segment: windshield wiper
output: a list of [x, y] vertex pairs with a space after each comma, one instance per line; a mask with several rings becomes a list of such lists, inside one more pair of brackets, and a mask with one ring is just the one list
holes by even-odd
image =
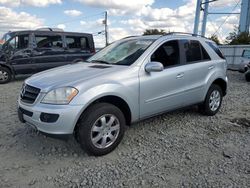
[[100, 60], [93, 60], [89, 62], [94, 63], [108, 64], [113, 64], [106, 61]]

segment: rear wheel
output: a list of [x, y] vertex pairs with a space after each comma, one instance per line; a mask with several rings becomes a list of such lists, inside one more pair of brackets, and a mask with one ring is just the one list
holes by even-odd
[[90, 154], [98, 156], [107, 154], [114, 150], [118, 145], [122, 139], [125, 131], [125, 119], [123, 114], [120, 109], [115, 106], [111, 104], [105, 103], [97, 103], [88, 108], [81, 119], [79, 123], [78, 131], [77, 135], [78, 135], [79, 142], [83, 149]]
[[10, 81], [12, 76], [11, 77], [11, 72], [8, 68], [2, 67], [0, 65], [0, 84], [4, 84], [9, 82]]
[[247, 82], [250, 82], [250, 70], [248, 70], [245, 74], [245, 78]]
[[212, 85], [211, 85], [207, 93], [206, 98], [203, 104], [199, 106], [201, 112], [205, 115], [212, 116], [216, 114], [219, 110], [221, 106], [222, 100], [222, 90], [220, 86], [214, 84]]

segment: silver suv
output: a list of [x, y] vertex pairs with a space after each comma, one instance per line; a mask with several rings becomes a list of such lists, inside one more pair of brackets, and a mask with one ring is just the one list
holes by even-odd
[[41, 132], [56, 136], [74, 134], [84, 150], [93, 155], [104, 155], [115, 149], [122, 139], [126, 125], [169, 111], [192, 105], [199, 105], [199, 109], [205, 114], [210, 116], [216, 114], [220, 108], [223, 98], [226, 94], [227, 86], [227, 78], [226, 74], [227, 66], [226, 62], [215, 43], [205, 38], [184, 34], [176, 34], [172, 33], [162, 36], [147, 36], [129, 37], [113, 43], [97, 53], [86, 61], [49, 70], [34, 75], [25, 81], [18, 102], [18, 109], [19, 119]]

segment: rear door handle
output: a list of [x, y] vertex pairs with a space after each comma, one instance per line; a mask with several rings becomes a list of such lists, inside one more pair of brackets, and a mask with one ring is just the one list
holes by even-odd
[[210, 70], [214, 68], [214, 65], [210, 66], [207, 68]]
[[177, 74], [176, 78], [178, 79], [183, 77], [184, 75], [184, 73], [180, 73], [178, 74]]

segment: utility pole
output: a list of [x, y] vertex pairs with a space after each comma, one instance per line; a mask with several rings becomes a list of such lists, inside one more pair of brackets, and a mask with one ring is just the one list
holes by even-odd
[[239, 30], [240, 34], [242, 32], [249, 32], [250, 16], [250, 4], [249, 0], [242, 0], [241, 9], [240, 17]]
[[203, 15], [202, 27], [201, 34], [203, 36], [205, 36], [206, 26], [207, 22], [208, 10], [209, 4], [209, 0], [205, 0], [204, 4], [205, 4]]
[[108, 27], [107, 23], [108, 25], [107, 15], [107, 11], [105, 11], [105, 18], [104, 22], [105, 32], [105, 45], [108, 46]]
[[201, 4], [201, 0], [197, 0], [196, 10], [195, 19], [194, 28], [193, 32], [194, 34], [198, 34], [199, 25], [200, 19], [200, 12]]

